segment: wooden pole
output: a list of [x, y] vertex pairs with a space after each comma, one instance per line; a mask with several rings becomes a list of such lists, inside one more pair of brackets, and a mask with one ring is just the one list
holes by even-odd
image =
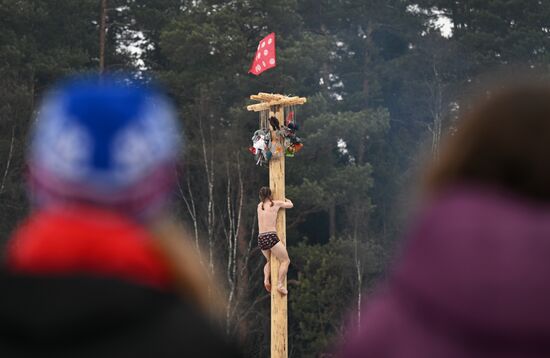
[[[272, 254], [271, 259], [271, 358], [288, 358], [288, 336], [287, 313], [287, 296], [279, 293], [277, 289], [278, 281], [278, 271], [280, 263]], [[269, 176], [270, 186], [274, 200], [285, 200], [285, 158], [284, 154], [279, 158], [269, 160]], [[278, 237], [286, 247], [286, 213], [284, 208], [278, 211], [276, 228]], [[280, 125], [284, 125], [284, 110], [283, 106], [274, 106], [268, 115], [275, 116], [278, 120]], [[280, 140], [272, 131], [272, 140]], [[286, 288], [286, 278], [283, 286]]]
[[[288, 350], [287, 296], [279, 293], [277, 289], [278, 281], [278, 272], [280, 263], [272, 254], [271, 261], [271, 358], [288, 358]], [[260, 92], [256, 95], [251, 95], [250, 99], [261, 102], [260, 103], [247, 106], [247, 110], [256, 112], [269, 110], [269, 116], [276, 117], [280, 125], [284, 125], [284, 106], [301, 105], [307, 102], [306, 98], [300, 97], [289, 97], [284, 95]], [[281, 158], [272, 158], [269, 162], [269, 180], [274, 200], [285, 200], [285, 156], [284, 149]], [[278, 212], [277, 217], [276, 230], [280, 240], [286, 247], [286, 211], [283, 209]], [[271, 134], [272, 141], [277, 141], [281, 140], [272, 129]], [[286, 288], [287, 284], [286, 277], [282, 285]]]

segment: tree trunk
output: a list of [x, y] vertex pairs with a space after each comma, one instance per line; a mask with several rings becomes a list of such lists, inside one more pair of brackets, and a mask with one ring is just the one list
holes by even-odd
[[241, 174], [239, 158], [237, 154], [237, 163], [238, 187], [236, 193], [235, 203], [233, 203], [233, 191], [229, 165], [227, 165], [227, 183], [226, 192], [228, 227], [226, 231], [226, 237], [228, 242], [227, 249], [227, 270], [226, 274], [228, 285], [228, 291], [226, 319], [226, 333], [229, 334], [230, 332], [233, 315], [236, 309], [237, 303], [236, 294], [237, 296], [237, 284], [238, 280], [237, 273], [237, 269], [238, 237], [241, 230], [241, 224], [244, 193], [243, 192], [244, 186]]
[[429, 86], [432, 102], [431, 110], [432, 114], [432, 124], [431, 128], [432, 138], [432, 156], [436, 161], [439, 157], [440, 144], [442, 132], [442, 125], [443, 107], [442, 103], [443, 99], [443, 87], [437, 66], [434, 58], [432, 67], [433, 69], [433, 82]]
[[336, 236], [336, 215], [335, 204], [334, 202], [330, 204], [329, 209], [329, 238], [333, 240]]
[[191, 189], [189, 176], [187, 179], [187, 190], [189, 197], [188, 199], [183, 191], [178, 175], [178, 187], [180, 195], [184, 202], [188, 211], [188, 213], [191, 218], [193, 224], [195, 245], [196, 249], [198, 253], [201, 258], [201, 264], [202, 262], [202, 255], [200, 246], [199, 241], [199, 235], [198, 224], [197, 211], [195, 202], [193, 194]]
[[10, 144], [7, 161], [2, 180], [0, 187], [0, 194], [4, 192], [5, 183], [10, 167], [11, 162], [13, 154], [14, 141], [15, 137], [15, 124], [12, 128], [12, 131]]
[[[209, 258], [209, 268], [211, 273], [214, 274], [215, 270], [214, 263], [214, 242], [215, 216], [215, 209], [214, 186], [215, 176], [213, 158], [213, 145], [212, 140], [207, 144], [203, 126], [203, 118], [207, 107], [206, 105], [205, 90], [202, 88], [199, 100], [199, 129], [202, 153], [203, 164], [206, 176], [207, 188], [208, 195], [207, 202], [207, 227]], [[212, 130], [210, 125], [210, 138], [212, 138]], [[207, 145], [211, 149], [207, 151]]]
[[374, 48], [372, 38], [373, 31], [374, 29], [373, 25], [370, 21], [367, 26], [367, 29], [365, 33], [365, 46], [364, 67], [365, 71], [363, 81], [363, 95], [366, 103], [368, 102], [370, 86], [368, 73], [371, 69], [372, 59], [372, 49]]
[[100, 19], [99, 42], [99, 72], [102, 73], [104, 72], [105, 54], [105, 45], [106, 23], [107, 0], [101, 0]]
[[362, 264], [359, 251], [358, 233], [359, 217], [359, 212], [357, 209], [355, 217], [353, 236], [354, 246], [354, 260], [356, 272], [357, 288], [356, 304], [357, 308], [357, 327], [359, 331], [361, 328], [361, 310], [362, 288]]

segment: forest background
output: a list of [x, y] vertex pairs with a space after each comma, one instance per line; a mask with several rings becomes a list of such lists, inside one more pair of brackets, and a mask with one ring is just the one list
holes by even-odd
[[[262, 256], [256, 247], [256, 210], [258, 188], [269, 183], [266, 167], [256, 167], [247, 147], [258, 124], [258, 115], [244, 110], [250, 94], [269, 92], [308, 97], [308, 103], [297, 110], [296, 117], [306, 147], [295, 157], [287, 159], [287, 195], [296, 205], [287, 215], [287, 237], [292, 264], [289, 276], [289, 356], [314, 357], [329, 351], [334, 343], [343, 340], [348, 324], [362, 324], [354, 313], [383, 278], [403, 228], [416, 173], [428, 157], [438, 158], [441, 137], [453, 130], [458, 115], [469, 106], [471, 88], [489, 71], [536, 71], [544, 76], [549, 72], [550, 26], [550, 1], [494, 0], [241, 0], [221, 1], [199, 0], [107, 0], [105, 71], [136, 71], [138, 77], [153, 77], [162, 83], [176, 103], [184, 129], [186, 143], [178, 183], [175, 215], [186, 223], [210, 270], [218, 274], [225, 284], [227, 312], [224, 327], [229, 335], [241, 341], [248, 357], [267, 357], [269, 353], [269, 297], [262, 287]], [[47, 87], [66, 75], [99, 69], [100, 0], [0, 0], [0, 240], [4, 242], [29, 209], [23, 182], [25, 142], [37, 105]], [[259, 40], [272, 31], [277, 34], [277, 67], [257, 77], [246, 74]]]

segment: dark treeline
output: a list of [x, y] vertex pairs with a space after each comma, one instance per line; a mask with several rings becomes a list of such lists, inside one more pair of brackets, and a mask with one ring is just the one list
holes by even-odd
[[[241, 340], [248, 355], [266, 357], [269, 351], [269, 297], [262, 287], [262, 257], [256, 246], [255, 212], [258, 188], [268, 183], [266, 167], [256, 167], [247, 147], [258, 124], [258, 115], [245, 110], [250, 93], [274, 92], [308, 97], [308, 103], [298, 109], [296, 115], [305, 147], [295, 158], [287, 159], [287, 195], [297, 205], [287, 216], [289, 250], [292, 262], [289, 278], [289, 354], [294, 357], [312, 357], [329, 350], [333, 342], [340, 340], [353, 311], [383, 275], [386, 264], [401, 230], [404, 201], [423, 152], [437, 158], [441, 137], [453, 128], [453, 120], [468, 104], [469, 89], [486, 71], [524, 69], [547, 73], [550, 38], [550, 1], [345, 0], [211, 1], [163, 0], [108, 0], [105, 71], [138, 70], [142, 77], [152, 76], [164, 84], [176, 103], [185, 128], [185, 154], [180, 171], [175, 215], [186, 222], [208, 266], [223, 279], [227, 295], [227, 333]], [[0, 238], [4, 241], [28, 209], [23, 182], [25, 141], [36, 105], [46, 88], [63, 76], [84, 71], [98, 71], [100, 0], [0, 0], [0, 207]], [[277, 67], [258, 77], [246, 74], [259, 39], [272, 31], [277, 34]], [[454, 26], [451, 36], [443, 36], [438, 27], [443, 16]], [[131, 48], [139, 48], [141, 55], [132, 54]]]

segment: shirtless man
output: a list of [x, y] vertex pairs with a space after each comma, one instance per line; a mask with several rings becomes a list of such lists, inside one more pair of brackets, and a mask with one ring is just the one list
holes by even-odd
[[285, 245], [279, 240], [276, 230], [276, 226], [277, 214], [280, 208], [289, 209], [293, 207], [293, 203], [287, 199], [283, 201], [279, 200], [273, 200], [270, 187], [262, 187], [259, 192], [260, 202], [257, 209], [259, 230], [258, 243], [261, 250], [267, 261], [264, 267], [264, 285], [267, 291], [271, 293], [271, 287], [270, 276], [271, 272], [270, 259], [272, 254], [280, 261], [277, 290], [285, 296], [288, 292], [283, 284], [290, 264], [290, 260]]

